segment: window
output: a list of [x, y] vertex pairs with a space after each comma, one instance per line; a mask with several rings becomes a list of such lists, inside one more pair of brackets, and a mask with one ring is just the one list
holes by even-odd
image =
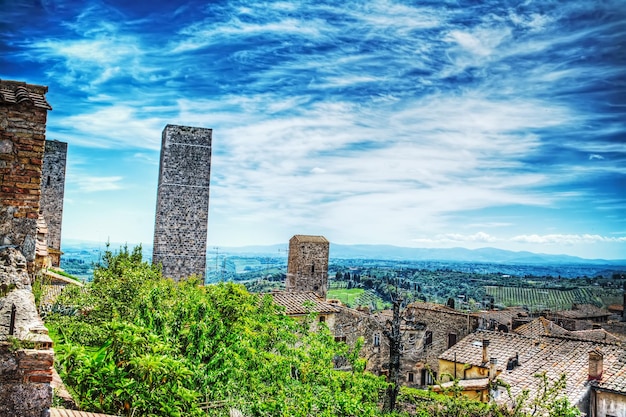
[[343, 342], [345, 343], [347, 339], [346, 340], [346, 336], [336, 336], [335, 339], [336, 342]]
[[315, 271], [315, 267], [313, 263], [311, 266], [311, 273], [314, 273]]
[[373, 342], [374, 347], [379, 347], [380, 345], [380, 335], [379, 333], [375, 333], [374, 335]]
[[424, 369], [421, 372], [421, 385], [424, 386], [428, 385], [432, 385], [435, 383], [436, 377], [436, 372], [431, 371]]
[[410, 372], [407, 375], [407, 380], [409, 383], [413, 383], [414, 381], [414, 373]]
[[324, 323], [326, 320], [326, 316], [322, 315], [320, 315], [318, 320], [319, 320], [320, 323]]
[[51, 180], [50, 176], [47, 176], [47, 178], [46, 185], [49, 186], [50, 186], [51, 182]]
[[426, 331], [425, 335], [424, 346], [425, 348], [431, 346], [432, 344], [432, 331]]
[[448, 349], [455, 345], [457, 341], [457, 335], [454, 333], [449, 333], [448, 336]]

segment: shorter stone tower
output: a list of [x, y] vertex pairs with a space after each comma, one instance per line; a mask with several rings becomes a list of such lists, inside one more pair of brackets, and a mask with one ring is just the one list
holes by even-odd
[[46, 140], [45, 147], [42, 170], [40, 208], [46, 223], [48, 231], [47, 238], [47, 243], [51, 257], [52, 265], [58, 267], [60, 262], [61, 240], [63, 208], [64, 195], [65, 177], [67, 154], [67, 143], [54, 140]]
[[208, 219], [212, 130], [207, 128], [167, 125], [163, 130], [157, 198], [153, 253], [153, 263], [162, 263], [163, 275], [177, 280], [194, 275], [205, 278]]
[[286, 282], [286, 290], [298, 292], [307, 291], [312, 291], [322, 298], [326, 299], [328, 283], [329, 242], [324, 236], [295, 235], [290, 239], [289, 246], [288, 266]]

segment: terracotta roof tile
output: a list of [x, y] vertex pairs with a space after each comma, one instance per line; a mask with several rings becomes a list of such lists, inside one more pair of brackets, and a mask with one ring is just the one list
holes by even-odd
[[23, 82], [4, 80], [0, 80], [0, 104], [17, 104], [26, 103], [35, 107], [52, 110], [52, 108], [47, 101], [44, 94], [47, 92], [47, 87], [43, 86], [27, 84]]
[[569, 331], [560, 326], [553, 322], [548, 320], [543, 317], [540, 317], [515, 329], [514, 332], [525, 336], [531, 337], [545, 335], [566, 335], [570, 333]]
[[590, 304], [579, 304], [574, 306], [574, 308], [570, 310], [563, 310], [552, 313], [554, 316], [566, 318], [577, 319], [584, 319], [600, 317], [607, 317], [612, 314], [606, 310], [597, 307]]
[[319, 297], [313, 292], [294, 292], [279, 291], [270, 293], [275, 303], [286, 308], [286, 315], [305, 315], [311, 313], [320, 313], [324, 314], [335, 313], [339, 311], [337, 307], [327, 302], [323, 299]]
[[[624, 350], [620, 345], [588, 340], [579, 340], [569, 336], [541, 335], [531, 337], [518, 334], [487, 331], [479, 331], [469, 335], [439, 357], [443, 360], [452, 361], [456, 358], [457, 363], [466, 363], [478, 367], [488, 366], [482, 362], [482, 340], [489, 339], [488, 357], [496, 359], [496, 368], [503, 371], [498, 378], [511, 385], [511, 394], [515, 397], [525, 389], [529, 390], [532, 396], [539, 385], [535, 375], [545, 372], [549, 380], [555, 380], [564, 374], [567, 380], [566, 395], [575, 404], [583, 399], [590, 386], [588, 382], [589, 362], [589, 352], [595, 349], [602, 352], [605, 372], [599, 386], [623, 392], [626, 387], [626, 370], [624, 365], [618, 363], [624, 356]], [[507, 370], [509, 360], [517, 356], [519, 365]]]

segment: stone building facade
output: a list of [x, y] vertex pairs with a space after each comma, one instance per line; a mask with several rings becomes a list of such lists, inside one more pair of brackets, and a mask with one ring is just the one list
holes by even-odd
[[407, 363], [414, 362], [412, 369], [406, 369], [407, 383], [410, 378], [409, 372], [415, 373], [409, 386], [424, 386], [433, 383], [433, 377], [439, 377], [439, 356], [469, 334], [478, 329], [479, 319], [473, 315], [466, 313], [441, 305], [431, 303], [417, 302], [408, 305], [404, 312], [404, 322], [414, 328], [413, 335], [407, 334], [405, 345], [405, 349], [409, 348], [407, 355]]
[[36, 224], [40, 207], [42, 161], [44, 152], [47, 112], [52, 109], [44, 97], [48, 87], [28, 84], [21, 82], [0, 80], [0, 198], [2, 202], [0, 209], [0, 246], [16, 246], [23, 254], [29, 263], [34, 262], [36, 241]]
[[40, 206], [48, 229], [47, 240], [47, 244], [51, 251], [52, 266], [60, 267], [60, 257], [55, 255], [60, 255], [63, 209], [65, 178], [67, 155], [67, 143], [64, 142], [47, 140], [45, 143], [45, 149], [43, 161]]
[[208, 222], [212, 129], [172, 125], [167, 125], [163, 130], [157, 198], [153, 253], [153, 262], [163, 264], [163, 275], [177, 280], [194, 275], [204, 278], [206, 266], [206, 253]]
[[321, 298], [326, 299], [328, 284], [329, 241], [324, 236], [296, 235], [289, 240], [289, 247], [288, 264], [286, 282], [286, 291], [310, 291], [315, 292]]

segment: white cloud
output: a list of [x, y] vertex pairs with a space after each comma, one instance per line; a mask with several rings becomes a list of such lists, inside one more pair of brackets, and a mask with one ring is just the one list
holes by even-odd
[[108, 176], [98, 177], [81, 175], [81, 176], [68, 180], [77, 187], [78, 191], [88, 193], [106, 191], [113, 191], [123, 189], [121, 182], [125, 179], [120, 176]]
[[540, 235], [535, 234], [531, 235], [521, 235], [513, 237], [511, 240], [517, 242], [536, 244], [575, 245], [576, 244], [597, 243], [601, 242], [605, 243], [609, 242], [616, 243], [626, 242], [626, 237], [610, 237], [598, 235], [586, 234], [556, 234]]

